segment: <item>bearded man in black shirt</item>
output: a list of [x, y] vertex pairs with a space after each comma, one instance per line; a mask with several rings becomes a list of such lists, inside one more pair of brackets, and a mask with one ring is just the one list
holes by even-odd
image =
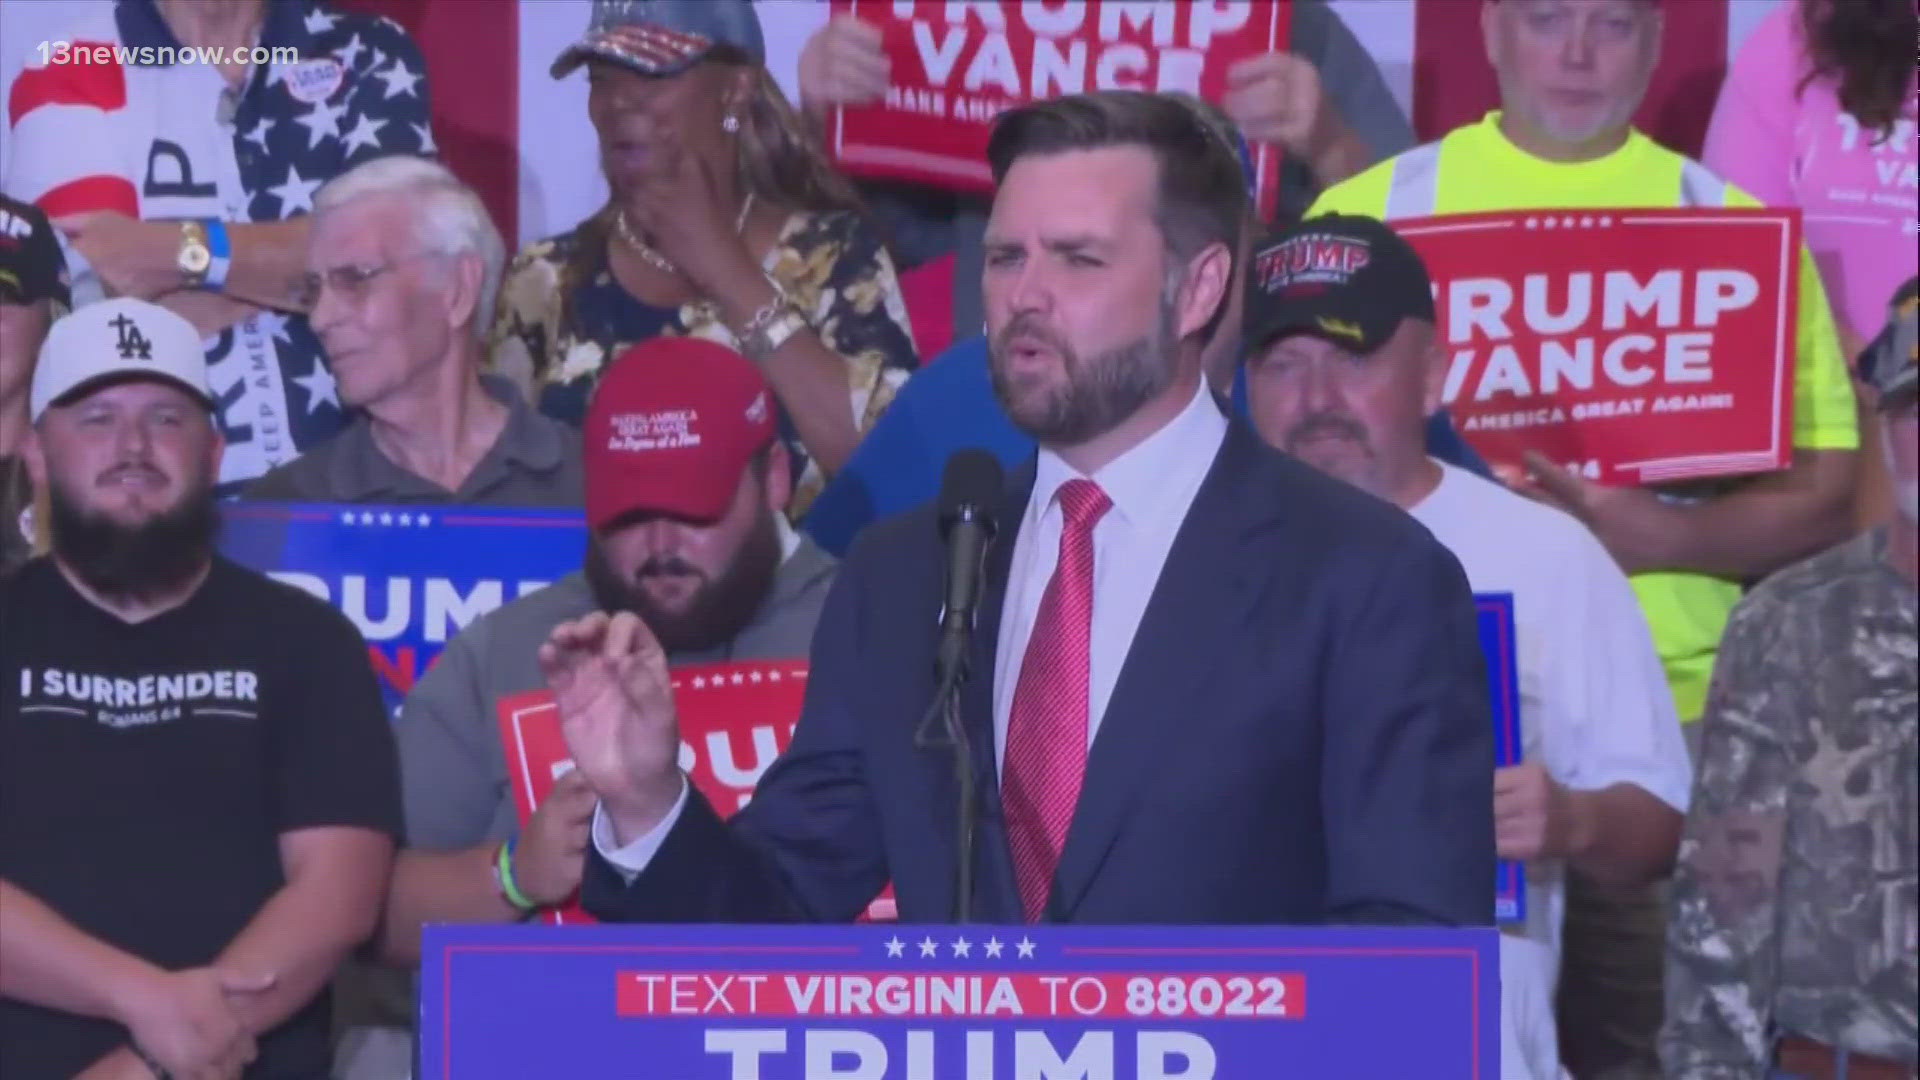
[[396, 754], [364, 643], [350, 622], [320, 601], [218, 557], [213, 489], [223, 447], [213, 421], [199, 334], [182, 318], [143, 300], [118, 299], [85, 306], [53, 324], [33, 370], [26, 462], [35, 487], [49, 495], [52, 550], [0, 580], [0, 1074], [9, 1080], [324, 1079], [330, 1068], [327, 984], [340, 960], [374, 931], [399, 827]]

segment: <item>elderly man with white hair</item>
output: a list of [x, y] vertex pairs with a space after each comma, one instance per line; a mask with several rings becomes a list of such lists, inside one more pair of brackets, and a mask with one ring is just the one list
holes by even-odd
[[531, 409], [508, 380], [482, 373], [481, 336], [492, 314], [503, 270], [504, 244], [479, 197], [443, 167], [423, 158], [396, 155], [367, 162], [327, 183], [317, 194], [307, 257], [311, 325], [323, 343], [341, 403], [357, 412], [353, 424], [334, 438], [266, 474], [243, 492], [244, 499], [355, 503], [577, 507], [583, 498], [579, 436], [574, 430]]

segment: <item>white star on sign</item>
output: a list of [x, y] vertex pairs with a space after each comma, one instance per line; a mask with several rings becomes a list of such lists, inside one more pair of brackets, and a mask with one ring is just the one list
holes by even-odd
[[321, 9], [317, 7], [308, 14], [305, 20], [305, 29], [311, 34], [318, 34], [331, 30], [337, 22], [335, 17]]
[[753, 670], [749, 676], [750, 682], [757, 685], [763, 681], [763, 674], [757, 670]]
[[369, 525], [373, 524], [374, 516], [371, 512], [362, 512], [360, 516], [360, 523], [363, 525]]
[[1003, 950], [1003, 943], [998, 940], [997, 937], [991, 937], [984, 944], [985, 951], [988, 958], [995, 959], [1000, 958]]
[[366, 51], [366, 47], [362, 44], [360, 36], [356, 33], [337, 55], [344, 68], [351, 70], [356, 66], [356, 62], [362, 52]]
[[377, 137], [380, 129], [389, 122], [385, 120], [377, 120], [363, 113], [354, 123], [352, 129], [343, 136], [345, 154], [351, 158], [356, 149], [363, 147], [377, 149], [379, 145]]
[[256, 143], [263, 153], [267, 150], [267, 135], [277, 121], [262, 116], [243, 138], [243, 141]]
[[903, 957], [904, 943], [896, 935], [885, 943], [888, 958], [899, 958]]
[[354, 516], [351, 511], [341, 513], [341, 523], [347, 525], [353, 524]]
[[391, 513], [382, 513], [379, 519], [381, 525], [388, 526], [393, 523], [393, 519]]
[[321, 362], [319, 357], [315, 355], [311, 372], [307, 375], [294, 377], [293, 381], [301, 386], [308, 394], [307, 415], [313, 415], [324, 403], [338, 409], [340, 405], [337, 394], [337, 384], [330, 372]]
[[431, 524], [431, 518], [425, 514], [420, 514], [417, 519], [418, 526], [425, 527]]
[[929, 937], [919, 943], [922, 958], [933, 958], [937, 956], [938, 944]]
[[308, 128], [310, 132], [309, 150], [317, 148], [324, 139], [339, 139], [339, 123], [347, 110], [345, 106], [334, 107], [323, 100], [312, 104], [305, 115], [296, 118], [295, 122]]
[[410, 527], [413, 525], [414, 519], [412, 514], [404, 513], [400, 517], [399, 521], [402, 526]]
[[952, 946], [954, 956], [958, 958], [970, 958], [971, 943], [963, 937], [955, 941]]
[[782, 677], [781, 673], [777, 671], [769, 672], [769, 680], [773, 682], [778, 682], [782, 681]]
[[736, 672], [731, 675], [731, 681], [733, 685], [741, 685], [745, 683], [745, 678], [743, 674]]
[[692, 685], [694, 689], [703, 689], [705, 686], [705, 677], [697, 676], [692, 681]]
[[383, 71], [376, 71], [372, 74], [386, 85], [385, 99], [390, 99], [400, 95], [417, 96], [415, 88], [421, 77], [410, 70], [401, 59], [396, 59], [391, 67]]
[[312, 195], [323, 183], [318, 180], [307, 180], [299, 176], [296, 169], [290, 164], [287, 181], [281, 185], [268, 187], [267, 192], [281, 202], [282, 216], [288, 216], [299, 209], [311, 212], [313, 208]]
[[1022, 940], [1016, 944], [1018, 958], [1025, 959], [1034, 957], [1035, 944], [1027, 937], [1023, 935]]

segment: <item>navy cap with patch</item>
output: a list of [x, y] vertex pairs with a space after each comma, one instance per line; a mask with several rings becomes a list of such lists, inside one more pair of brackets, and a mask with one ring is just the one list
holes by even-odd
[[765, 48], [761, 25], [751, 0], [594, 0], [588, 31], [583, 38], [563, 51], [550, 68], [552, 77], [561, 78], [588, 60], [598, 58], [618, 63], [646, 76], [676, 75], [697, 63], [718, 47], [729, 47], [757, 65], [765, 62]]
[[1363, 216], [1327, 215], [1303, 221], [1277, 231], [1255, 247], [1248, 267], [1244, 321], [1247, 352], [1256, 353], [1281, 337], [1299, 333], [1314, 334], [1358, 354], [1370, 354], [1388, 342], [1405, 319], [1436, 320], [1431, 281], [1423, 261], [1409, 244], [1380, 220]]

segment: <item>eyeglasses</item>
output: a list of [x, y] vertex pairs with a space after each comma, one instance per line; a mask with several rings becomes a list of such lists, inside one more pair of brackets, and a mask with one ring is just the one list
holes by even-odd
[[383, 264], [366, 267], [350, 265], [335, 267], [319, 273], [309, 272], [301, 281], [302, 298], [309, 309], [320, 300], [323, 289], [331, 290], [339, 299], [349, 304], [357, 305], [365, 300], [375, 279], [404, 263], [437, 256], [434, 252], [420, 252], [390, 260]]

